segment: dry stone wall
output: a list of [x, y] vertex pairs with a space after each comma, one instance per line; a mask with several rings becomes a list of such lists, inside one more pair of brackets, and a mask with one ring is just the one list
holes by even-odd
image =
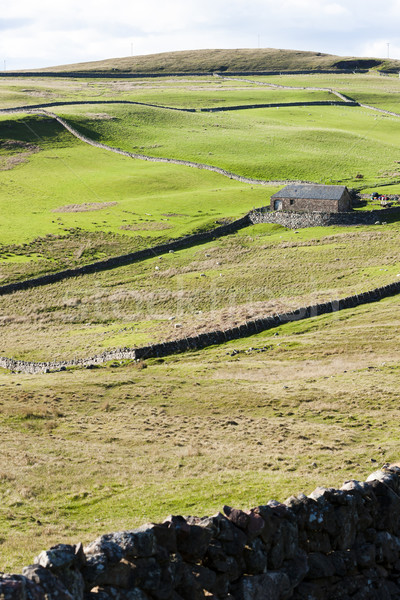
[[86, 359], [73, 359], [66, 361], [42, 362], [34, 362], [22, 361], [0, 356], [0, 367], [14, 371], [31, 374], [36, 373], [44, 373], [56, 370], [63, 370], [69, 367], [89, 367], [113, 360], [143, 360], [147, 358], [162, 357], [192, 350], [198, 350], [203, 348], [254, 335], [258, 333], [278, 327], [284, 323], [296, 321], [323, 315], [373, 302], [400, 293], [400, 280], [391, 284], [357, 295], [347, 297], [342, 299], [300, 308], [297, 310], [247, 322], [237, 327], [224, 330], [216, 330], [198, 335], [138, 348], [123, 348], [108, 352]]
[[336, 213], [310, 212], [295, 212], [271, 211], [268, 206], [249, 213], [249, 218], [252, 224], [267, 223], [271, 223], [278, 224], [293, 229], [320, 226], [333, 226], [370, 225], [383, 222], [387, 219], [400, 216], [400, 207], [393, 207], [384, 209], [368, 211], [355, 211]]
[[236, 105], [220, 107], [206, 108], [201, 108], [199, 112], [219, 112], [243, 110], [262, 108], [275, 108], [284, 107], [307, 106], [351, 106], [356, 107], [360, 105], [356, 102], [350, 101], [335, 101], [312, 101], [277, 103], [269, 103], [245, 105]]
[[0, 599], [5, 600], [326, 600], [387, 600], [400, 598], [400, 468], [395, 466], [373, 472], [365, 482], [350, 479], [339, 489], [319, 487], [309, 495], [298, 494], [281, 503], [274, 500], [246, 511], [224, 506], [223, 511], [210, 517], [193, 517], [171, 516], [159, 524], [148, 524], [134, 530], [105, 534], [86, 546], [59, 544], [39, 554], [31, 565], [24, 568], [21, 575], [0, 574]]
[[251, 224], [250, 218], [246, 215], [241, 218], [208, 231], [198, 233], [173, 240], [164, 244], [154, 246], [123, 255], [95, 262], [79, 267], [51, 273], [38, 277], [3, 285], [0, 286], [0, 296], [5, 295], [19, 291], [50, 284], [74, 277], [107, 270], [112, 269], [173, 251], [183, 249], [198, 244], [205, 243], [212, 240], [235, 232]]

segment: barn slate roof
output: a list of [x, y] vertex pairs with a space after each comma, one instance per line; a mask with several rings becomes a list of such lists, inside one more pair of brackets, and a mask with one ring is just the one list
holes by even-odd
[[320, 200], [318, 199], [331, 200], [339, 200], [347, 188], [344, 186], [331, 185], [313, 184], [288, 184], [281, 190], [275, 193], [271, 198], [284, 198], [305, 199]]

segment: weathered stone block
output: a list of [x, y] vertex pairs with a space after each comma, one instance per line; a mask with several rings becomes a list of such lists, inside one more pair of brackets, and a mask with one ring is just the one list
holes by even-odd
[[183, 563], [182, 568], [181, 580], [179, 584], [176, 588], [176, 591], [183, 600], [203, 600], [205, 596], [202, 588], [199, 581], [194, 575], [192, 570], [192, 566], [187, 565]]
[[293, 600], [326, 600], [327, 596], [325, 586], [311, 582], [302, 582], [295, 591], [293, 595]]
[[84, 552], [88, 556], [96, 554], [104, 554], [110, 562], [117, 562], [122, 558], [144, 558], [154, 556], [157, 552], [157, 541], [156, 536], [151, 525], [146, 525], [136, 530], [111, 533], [102, 536], [84, 548]]
[[169, 522], [161, 524], [153, 524], [149, 527], [152, 531], [155, 537], [156, 541], [158, 545], [164, 548], [171, 553], [177, 553], [176, 529]]
[[279, 573], [270, 573], [249, 577], [243, 577], [238, 584], [232, 590], [235, 600], [284, 600], [290, 597], [292, 591], [289, 580], [286, 575]]
[[298, 550], [295, 558], [285, 561], [282, 567], [281, 571], [285, 573], [288, 577], [292, 588], [296, 588], [304, 579], [309, 571], [308, 556], [303, 550]]
[[246, 574], [261, 574], [266, 572], [267, 568], [267, 554], [265, 546], [260, 538], [256, 538], [245, 547], [244, 552], [244, 559], [246, 566]]
[[228, 571], [229, 567], [229, 560], [228, 556], [224, 551], [221, 542], [218, 540], [212, 540], [209, 545], [203, 563], [207, 566], [218, 572], [224, 573]]
[[332, 552], [329, 556], [331, 561], [334, 566], [336, 575], [340, 577], [344, 577], [348, 575], [356, 574], [358, 572], [357, 567], [357, 555], [355, 550], [351, 550], [349, 551], [336, 551]]
[[220, 542], [225, 553], [232, 556], [237, 556], [241, 555], [247, 542], [247, 535], [226, 518], [225, 521], [220, 521], [219, 533], [217, 538]]
[[194, 565], [192, 568], [192, 573], [195, 579], [198, 583], [201, 589], [206, 590], [209, 592], [215, 592], [215, 588], [217, 579], [216, 573], [210, 569], [207, 568], [200, 565]]
[[[13, 574], [4, 574], [0, 573], [0, 600], [45, 600], [46, 596], [45, 595], [46, 593], [44, 589], [33, 581], [25, 576]], [[55, 600], [55, 594], [48, 596], [50, 600]], [[61, 597], [60, 600], [68, 600]]]
[[376, 535], [376, 561], [385, 565], [391, 565], [395, 564], [400, 557], [400, 539], [396, 536], [392, 535], [386, 531], [379, 531]]
[[330, 557], [318, 552], [313, 552], [308, 555], [308, 563], [309, 569], [307, 577], [309, 579], [314, 579], [327, 578], [332, 577], [335, 573], [335, 567]]
[[83, 555], [79, 553], [81, 546], [62, 544], [58, 544], [58, 545], [51, 547], [50, 550], [41, 552], [38, 556], [34, 558], [34, 564], [38, 564], [45, 568], [56, 569], [64, 567], [68, 567], [79, 562], [79, 558]]
[[350, 548], [354, 543], [357, 532], [357, 512], [354, 506], [339, 506], [335, 508], [335, 517], [337, 525], [336, 531], [336, 535], [332, 537], [332, 545], [334, 549], [343, 550]]
[[[67, 589], [63, 583], [48, 569], [36, 564], [24, 568], [23, 573], [24, 577], [30, 580], [43, 590], [45, 597], [49, 600], [74, 600], [73, 596]], [[83, 589], [79, 594], [78, 598], [83, 596]]]
[[375, 544], [366, 543], [355, 547], [355, 550], [357, 559], [357, 563], [360, 568], [369, 568], [375, 566], [375, 561], [377, 550]]
[[82, 574], [86, 583], [86, 587], [89, 589], [99, 584], [98, 583], [99, 578], [103, 575], [109, 564], [116, 564], [109, 562], [105, 554], [94, 554], [87, 557], [86, 565], [82, 569]]
[[309, 532], [305, 549], [308, 552], [319, 552], [327, 554], [332, 550], [331, 542], [328, 533], [315, 531], [313, 532]]

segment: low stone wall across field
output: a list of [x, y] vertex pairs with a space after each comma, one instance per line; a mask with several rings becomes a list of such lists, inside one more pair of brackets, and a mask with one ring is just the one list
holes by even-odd
[[95, 262], [79, 267], [64, 270], [25, 280], [12, 283], [6, 284], [0, 286], [0, 296], [12, 293], [58, 282], [70, 278], [112, 269], [130, 264], [137, 261], [144, 260], [167, 253], [193, 246], [197, 244], [205, 243], [217, 238], [233, 233], [251, 224], [248, 214], [245, 216], [229, 223], [217, 227], [211, 230], [178, 238], [167, 243], [154, 246], [123, 255]]
[[250, 321], [231, 329], [210, 331], [199, 335], [137, 348], [123, 348], [106, 352], [87, 359], [76, 359], [48, 362], [37, 362], [21, 361], [6, 357], [0, 357], [0, 367], [14, 371], [31, 374], [36, 373], [45, 373], [57, 370], [63, 370], [69, 367], [88, 367], [104, 363], [113, 360], [143, 360], [147, 358], [163, 357], [192, 350], [197, 350], [229, 341], [254, 335], [258, 333], [278, 327], [284, 323], [296, 321], [332, 313], [345, 309], [352, 308], [365, 304], [378, 301], [383, 298], [389, 297], [400, 293], [400, 280], [391, 284], [360, 294], [329, 302], [303, 307], [293, 311]]
[[360, 105], [356, 102], [350, 101], [335, 101], [304, 101], [280, 103], [269, 103], [245, 105], [237, 105], [217, 107], [207, 108], [201, 108], [199, 112], [220, 112], [244, 110], [262, 108], [283, 108], [290, 107], [333, 106], [349, 106], [356, 107]]
[[105, 534], [86, 546], [59, 544], [39, 554], [31, 565], [24, 568], [21, 575], [0, 574], [0, 598], [5, 600], [338, 600], [387, 600], [400, 598], [400, 469], [394, 465], [375, 472], [364, 482], [349, 480], [339, 489], [319, 487], [309, 495], [292, 496], [282, 503], [273, 500], [249, 510], [242, 510], [224, 506], [223, 511], [210, 517], [193, 517], [171, 516], [159, 524], [148, 524], [134, 530]]

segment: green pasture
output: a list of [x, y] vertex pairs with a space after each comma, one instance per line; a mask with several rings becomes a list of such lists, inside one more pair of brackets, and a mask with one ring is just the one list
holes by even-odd
[[276, 225], [259, 225], [246, 228], [233, 235], [190, 248], [96, 274], [88, 275], [0, 298], [1, 332], [0, 354], [20, 359], [41, 361], [90, 356], [110, 348], [143, 346], [151, 343], [195, 335], [215, 328], [224, 329], [258, 318], [319, 302], [334, 300], [395, 281], [400, 279], [400, 259], [397, 249], [399, 237], [399, 224], [395, 222], [384, 226], [311, 228], [295, 232]]
[[398, 297], [375, 304], [284, 326], [277, 330], [202, 351], [135, 364], [111, 364], [89, 372], [85, 369], [47, 375], [27, 376], [0, 372], [0, 427], [2, 432], [0, 486], [1, 569], [7, 572], [17, 572], [42, 550], [58, 543], [89, 542], [105, 532], [132, 528], [150, 521], [160, 521], [169, 514], [213, 515], [225, 504], [246, 509], [273, 499], [281, 501], [300, 491], [308, 494], [318, 486], [339, 486], [347, 479], [363, 480], [378, 466], [398, 459], [399, 420]]
[[[83, 368], [34, 377], [0, 371], [0, 571], [18, 571], [43, 549], [60, 542], [87, 542], [108, 531], [126, 529], [172, 514], [213, 514], [225, 504], [247, 508], [321, 485], [336, 486], [350, 478], [364, 479], [377, 464], [398, 460], [399, 296], [378, 303], [286, 325], [253, 337], [196, 352], [141, 362], [116, 361], [89, 371]], [[108, 348], [140, 345], [237, 325], [251, 319], [361, 292], [400, 278], [399, 221], [383, 225], [290, 230], [274, 225], [257, 225], [208, 243], [124, 267], [0, 297], [0, 355], [31, 360], [53, 360], [97, 354]], [[243, 184], [204, 170], [134, 160], [83, 144], [48, 117], [2, 114], [0, 122], [0, 276], [2, 283], [115, 255], [209, 228], [266, 203], [277, 188]], [[88, 137], [132, 152], [202, 162], [261, 179], [299, 179], [399, 193], [399, 120], [351, 106], [265, 109], [219, 113], [181, 113], [155, 108], [87, 104], [53, 109]], [[187, 107], [326, 97], [324, 93], [260, 88], [250, 83], [188, 77], [184, 79], [140, 80], [1, 80], [0, 107], [65, 100], [125, 99]], [[331, 87], [384, 108], [397, 105], [398, 78], [341, 76], [275, 77], [265, 81]]]
[[400, 80], [399, 75], [383, 76], [376, 72], [371, 71], [366, 74], [340, 74], [336, 75], [326, 74], [302, 75], [291, 75], [260, 77], [246, 77], [245, 80], [252, 81], [258, 81], [264, 83], [272, 83], [281, 85], [305, 87], [315, 87], [330, 88], [340, 92], [350, 97], [355, 101], [391, 111], [400, 113]]
[[85, 99], [95, 101], [119, 100], [134, 101], [184, 108], [198, 108], [242, 104], [307, 101], [336, 100], [332, 94], [325, 92], [302, 90], [286, 90], [266, 88], [259, 88], [245, 82], [228, 81], [208, 77], [180, 81], [180, 77], [163, 80], [79, 80], [69, 79], [56, 81], [43, 79], [0, 81], [0, 108], [14, 107], [20, 105], [38, 104], [59, 101], [81, 101]]
[[57, 112], [66, 118], [82, 133], [97, 140], [129, 151], [156, 156], [190, 160], [218, 166], [245, 176], [269, 180], [303, 180], [321, 183], [342, 183], [351, 187], [360, 183], [356, 176], [363, 175], [363, 185], [379, 185], [380, 180], [392, 180], [392, 172], [396, 172], [399, 155], [398, 135], [400, 130], [400, 120], [359, 108], [339, 106], [272, 108], [237, 111], [222, 113], [189, 114], [145, 107], [108, 106], [103, 109], [116, 119], [100, 120], [89, 119], [82, 114], [82, 107], [61, 107]]
[[[37, 145], [41, 150], [35, 154], [21, 153], [26, 161], [1, 173], [0, 200], [0, 242], [5, 246], [23, 244], [46, 235], [67, 235], [70, 230], [80, 228], [86, 231], [112, 233], [126, 237], [167, 238], [178, 237], [198, 229], [215, 226], [218, 219], [238, 217], [253, 207], [266, 204], [274, 188], [252, 187], [206, 171], [172, 165], [150, 163], [121, 156], [83, 144], [52, 120], [35, 117], [3, 120], [2, 126], [8, 139], [22, 140]], [[91, 203], [92, 209], [105, 203], [117, 203], [102, 209], [83, 212], [64, 212], [63, 207]]]
[[[46, 117], [21, 114], [1, 117], [0, 132], [4, 140], [36, 146], [34, 154], [27, 148], [0, 146], [0, 245], [0, 273], [4, 281], [129, 251], [216, 225], [221, 219], [239, 217], [251, 208], [268, 204], [270, 196], [278, 188], [241, 184], [216, 174], [185, 167], [142, 162], [90, 147], [79, 141], [53, 120]], [[395, 193], [400, 191], [398, 162], [398, 129], [400, 124], [396, 118], [357, 108], [345, 107], [300, 107], [250, 110], [221, 113], [182, 113], [149, 107], [87, 104], [79, 106], [64, 106], [54, 109], [80, 131], [95, 140], [136, 153], [187, 160], [218, 166], [245, 176], [269, 180], [303, 180], [360, 187], [364, 189]], [[190, 81], [180, 82], [180, 89], [169, 79], [163, 86], [147, 82], [154, 101], [162, 94], [170, 94], [168, 102], [183, 102], [212, 100], [214, 95], [190, 89]], [[65, 87], [71, 95], [84, 95], [94, 86], [119, 98], [117, 86], [134, 86], [129, 82], [93, 82], [68, 80], [55, 83], [54, 94], [60, 94]], [[233, 91], [225, 81], [219, 93], [229, 102], [250, 101], [252, 92], [274, 94], [276, 90], [257, 89], [253, 84]], [[215, 80], [203, 78], [196, 83], [203, 88], [215, 84]], [[75, 212], [83, 204], [91, 205], [87, 211]], [[146, 85], [136, 85], [142, 95], [146, 94]], [[40, 82], [48, 91], [51, 87], [49, 80]], [[29, 255], [29, 262], [21, 262], [21, 254]]]

